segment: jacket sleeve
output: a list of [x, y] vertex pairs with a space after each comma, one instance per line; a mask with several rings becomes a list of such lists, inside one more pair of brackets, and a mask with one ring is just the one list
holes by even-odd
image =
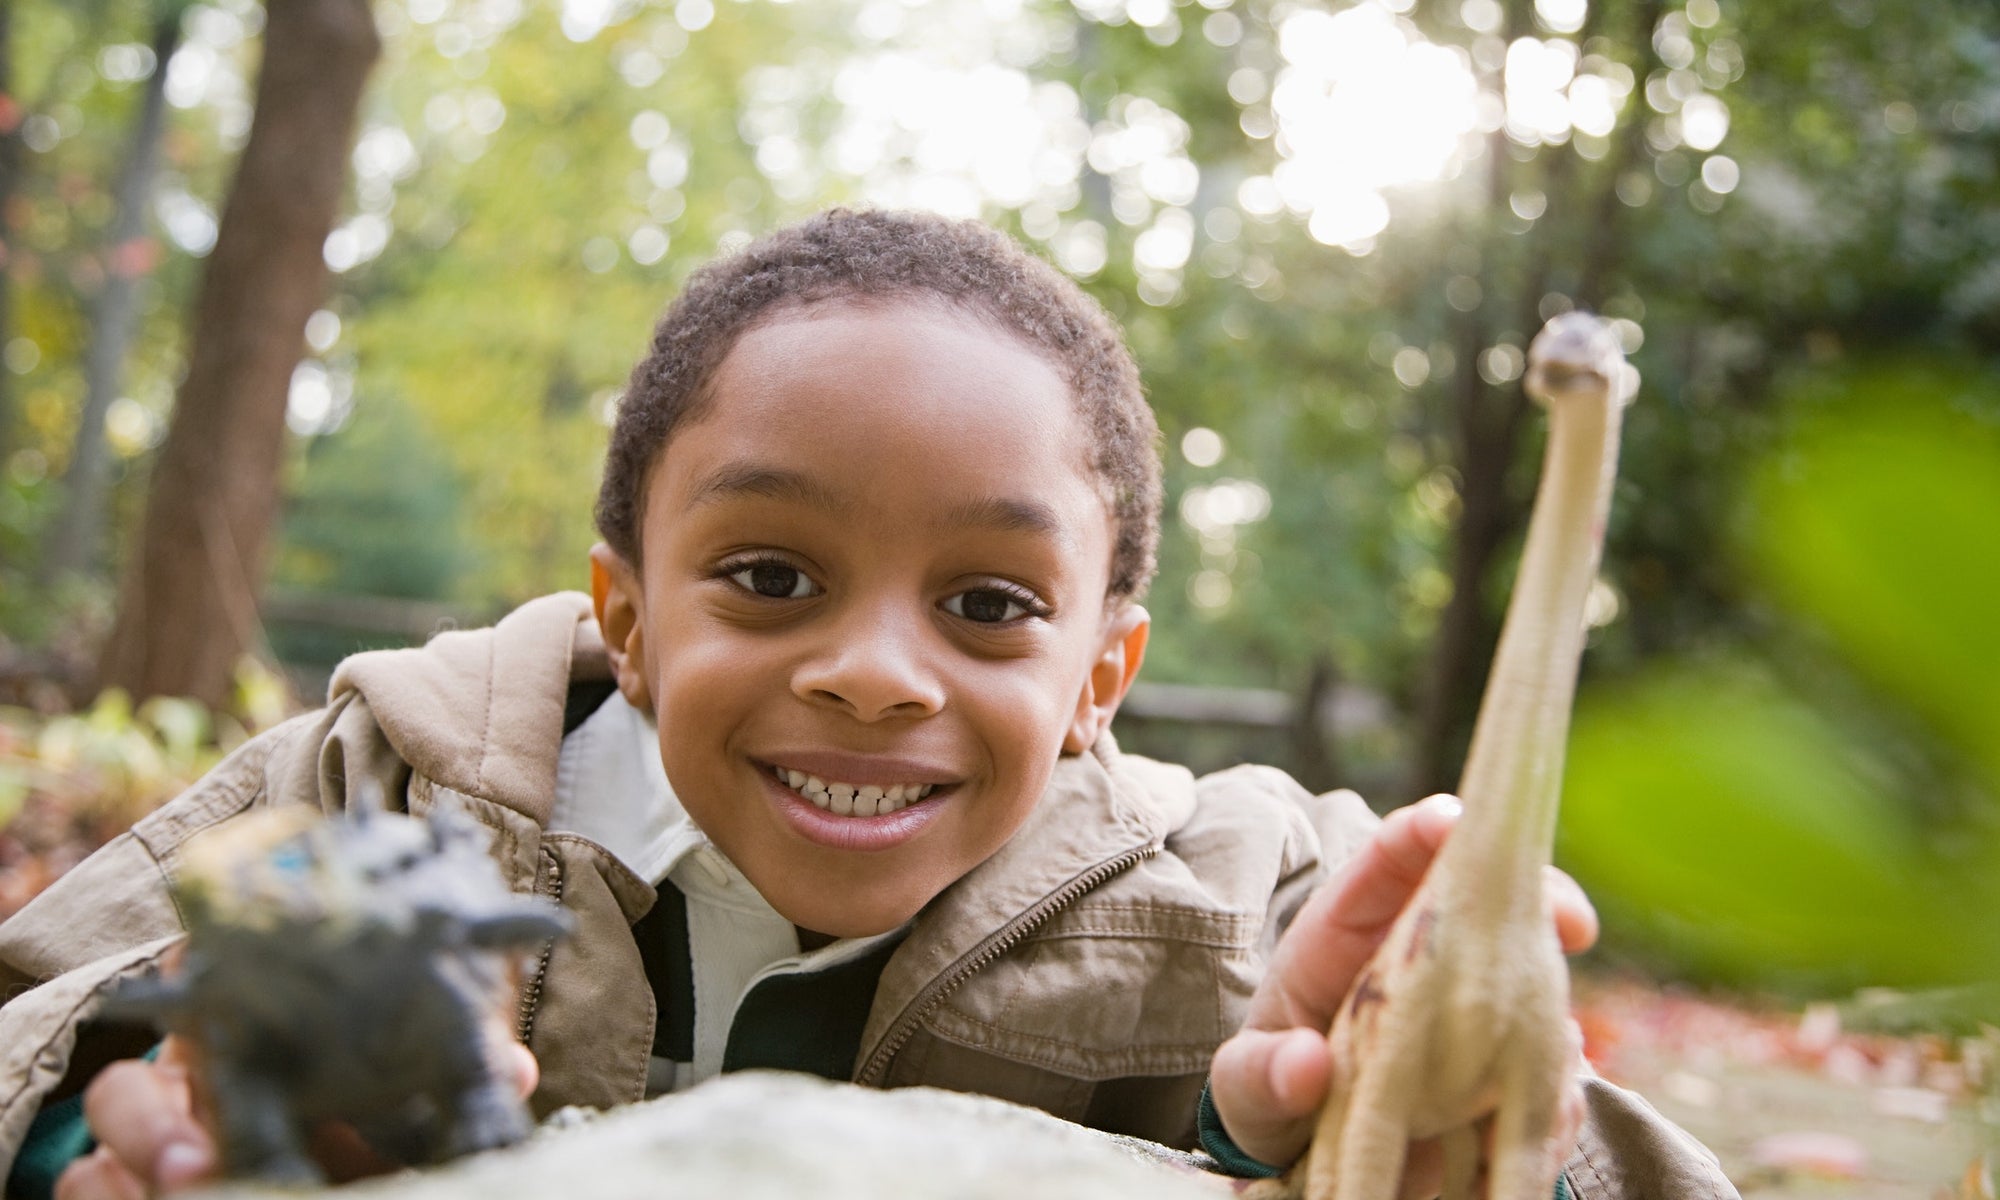
[[[1203, 802], [1189, 831], [1216, 823], [1218, 812], [1233, 832], [1228, 840], [1243, 849], [1224, 854], [1206, 849], [1196, 869], [1206, 877], [1227, 876], [1254, 884], [1255, 891], [1236, 898], [1236, 902], [1253, 905], [1262, 912], [1266, 927], [1258, 953], [1257, 972], [1312, 891], [1366, 842], [1381, 821], [1356, 792], [1345, 789], [1314, 795], [1284, 772], [1268, 766], [1244, 764], [1201, 777], [1196, 786]], [[1188, 846], [1193, 840], [1186, 831], [1169, 842], [1176, 850]]]
[[0, 1008], [0, 1175], [9, 1174], [42, 1104], [61, 1092], [73, 1093], [84, 1079], [65, 1086], [74, 1065], [136, 1055], [154, 1039], [149, 1033], [139, 1042], [91, 1027], [109, 986], [150, 970], [180, 939], [170, 935], [87, 964], [36, 987]]
[[1640, 1096], [1588, 1073], [1582, 1082], [1586, 1104], [1586, 1121], [1562, 1175], [1576, 1200], [1640, 1200], [1651, 1197], [1671, 1197], [1681, 1200], [1740, 1200], [1738, 1192], [1725, 1175], [1713, 1153], [1660, 1114]]
[[312, 729], [325, 715], [316, 713], [292, 720], [249, 741], [185, 792], [79, 863], [0, 927], [0, 1107], [0, 1178], [5, 1178], [43, 1101], [75, 1094], [98, 1068], [115, 1058], [134, 1056], [158, 1039], [152, 1031], [97, 1020], [110, 986], [151, 970], [180, 939], [184, 927], [167, 885], [181, 848], [189, 837], [270, 799], [273, 778], [308, 780], [318, 751]]

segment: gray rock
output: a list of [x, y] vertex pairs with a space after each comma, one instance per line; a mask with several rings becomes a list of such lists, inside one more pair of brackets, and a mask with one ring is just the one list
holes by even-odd
[[[1108, 1135], [995, 1099], [929, 1089], [877, 1091], [800, 1075], [756, 1072], [721, 1077], [688, 1092], [584, 1118], [572, 1112], [556, 1115], [523, 1145], [343, 1188], [353, 1200], [487, 1200], [498, 1195], [568, 1200], [693, 1200], [1004, 1200], [1215, 1200], [1233, 1195], [1228, 1179], [1202, 1171], [1203, 1159], [1142, 1141]], [[236, 1185], [208, 1193], [211, 1200], [296, 1199], [300, 1192]]]

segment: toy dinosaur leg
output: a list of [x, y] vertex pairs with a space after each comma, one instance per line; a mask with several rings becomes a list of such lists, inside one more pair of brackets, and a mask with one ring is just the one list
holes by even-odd
[[1408, 1086], [1395, 1086], [1387, 1071], [1363, 1069], [1347, 1099], [1341, 1136], [1333, 1161], [1319, 1163], [1331, 1177], [1331, 1190], [1319, 1179], [1308, 1179], [1307, 1200], [1393, 1200], [1398, 1191], [1408, 1149]]
[[1331, 1200], [1335, 1188], [1338, 1166], [1343, 1157], [1343, 1145], [1351, 1091], [1341, 1079], [1332, 1081], [1330, 1096], [1319, 1117], [1313, 1136], [1303, 1157], [1279, 1182], [1284, 1185], [1283, 1193], [1246, 1198], [1252, 1200]]
[[521, 1102], [503, 1082], [490, 1078], [461, 1092], [455, 1099], [456, 1116], [447, 1134], [443, 1157], [448, 1158], [519, 1143], [529, 1135], [532, 1126]]
[[1559, 1101], [1561, 1070], [1558, 1065], [1528, 1061], [1532, 1055], [1521, 1055], [1513, 1062], [1494, 1120], [1493, 1156], [1489, 1172], [1489, 1200], [1547, 1200], [1554, 1181], [1549, 1171], [1547, 1142]]
[[218, 1142], [226, 1174], [278, 1184], [313, 1186], [323, 1182], [322, 1174], [307, 1154], [284, 1090], [276, 1082], [252, 1073], [212, 1070], [211, 1081], [215, 1101]]
[[1441, 1138], [1445, 1172], [1442, 1200], [1474, 1200], [1474, 1186], [1476, 1182], [1479, 1163], [1478, 1131], [1474, 1125], [1468, 1124], [1446, 1132]]
[[458, 1009], [440, 1048], [440, 1085], [433, 1093], [445, 1121], [437, 1157], [441, 1161], [522, 1141], [532, 1129], [525, 1107], [506, 1081], [495, 1074], [476, 1002], [453, 993], [443, 997], [447, 1005]]

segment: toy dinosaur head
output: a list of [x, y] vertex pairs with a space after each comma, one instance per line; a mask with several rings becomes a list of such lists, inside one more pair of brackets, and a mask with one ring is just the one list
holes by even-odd
[[1616, 404], [1628, 403], [1637, 390], [1637, 373], [1624, 361], [1623, 348], [1611, 324], [1588, 313], [1574, 312], [1559, 315], [1547, 323], [1530, 344], [1524, 388], [1531, 397], [1544, 404], [1559, 403], [1571, 397], [1597, 396], [1605, 389]]

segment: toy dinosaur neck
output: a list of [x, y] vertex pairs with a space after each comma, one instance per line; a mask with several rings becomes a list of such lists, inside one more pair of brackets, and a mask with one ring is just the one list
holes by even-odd
[[1459, 793], [1467, 809], [1440, 862], [1447, 886], [1469, 893], [1474, 902], [1457, 910], [1489, 917], [1496, 926], [1542, 909], [1541, 868], [1550, 861], [1573, 692], [1584, 638], [1586, 603], [1596, 575], [1616, 463], [1621, 407], [1603, 388], [1597, 395], [1561, 395], [1551, 402], [1549, 442], [1524, 549], [1495, 661], [1482, 701]]

